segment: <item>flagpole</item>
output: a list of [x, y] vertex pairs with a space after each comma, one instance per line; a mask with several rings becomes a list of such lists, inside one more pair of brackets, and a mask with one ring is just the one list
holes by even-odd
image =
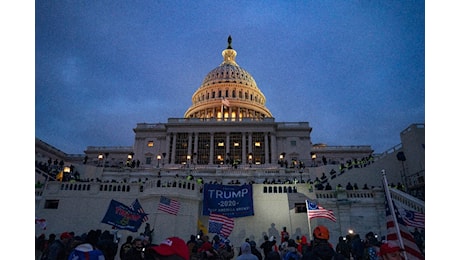
[[308, 213], [308, 201], [306, 201], [306, 202], [307, 217], [309, 232], [309, 239], [311, 240], [313, 239], [310, 220]]
[[222, 121], [224, 121], [224, 106], [222, 100], [221, 102], [221, 109]]
[[[402, 238], [399, 227], [399, 223], [398, 222], [395, 214], [394, 207], [390, 192], [388, 186], [385, 170], [382, 170], [382, 175], [387, 202], [389, 204], [389, 208], [393, 219], [393, 221], [395, 224], [396, 231], [400, 246], [402, 249], [405, 249], [404, 244]], [[405, 250], [403, 252], [403, 254], [405, 259], [407, 260], [408, 258]]]

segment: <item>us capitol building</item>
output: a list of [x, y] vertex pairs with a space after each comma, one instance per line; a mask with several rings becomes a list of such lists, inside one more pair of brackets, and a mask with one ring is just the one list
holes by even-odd
[[[168, 236], [178, 236], [186, 240], [208, 224], [208, 216], [202, 215], [203, 201], [203, 184], [210, 183], [229, 185], [252, 184], [254, 215], [235, 219], [235, 227], [229, 238], [237, 246], [246, 238], [250, 238], [260, 245], [264, 234], [278, 236], [284, 226], [293, 238], [306, 234], [310, 240], [304, 201], [309, 199], [334, 212], [337, 222], [321, 218], [311, 219], [311, 226], [326, 225], [331, 231], [331, 242], [335, 244], [339, 236], [345, 236], [350, 230], [363, 236], [370, 231], [383, 236], [386, 232], [386, 224], [381, 170], [385, 170], [393, 198], [409, 209], [424, 213], [425, 139], [424, 124], [412, 124], [400, 132], [401, 143], [380, 154], [375, 154], [371, 146], [331, 146], [313, 143], [310, 136], [312, 129], [308, 122], [276, 122], [266, 105], [266, 98], [252, 76], [236, 62], [237, 51], [232, 48], [232, 40], [229, 36], [227, 48], [222, 51], [223, 61], [208, 73], [192, 97], [192, 104], [181, 118], [169, 118], [167, 123], [138, 123], [134, 129], [135, 137], [133, 147], [87, 147], [83, 154], [68, 154], [36, 138], [36, 190], [35, 211], [36, 217], [47, 219], [47, 230], [36, 227], [36, 235], [71, 231], [81, 234], [91, 229], [112, 230], [110, 226], [101, 222], [112, 199], [128, 205], [138, 198], [149, 218], [148, 222], [155, 228], [153, 242], [158, 243]], [[161, 195], [179, 201], [181, 206], [177, 216], [157, 210]], [[143, 223], [137, 234], [123, 229], [116, 232], [123, 242], [128, 235], [136, 236], [145, 229]], [[348, 183], [354, 185], [354, 189], [345, 189]], [[404, 188], [396, 189], [397, 183]]]

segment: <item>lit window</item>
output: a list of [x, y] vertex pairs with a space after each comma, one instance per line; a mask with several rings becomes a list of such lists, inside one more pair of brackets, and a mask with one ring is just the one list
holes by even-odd
[[255, 144], [253, 144], [257, 147], [260, 147], [261, 146], [260, 142], [255, 142]]
[[234, 144], [235, 147], [238, 147], [239, 145], [238, 141], [237, 143], [236, 141]]
[[147, 147], [148, 146], [149, 147], [153, 147], [154, 146], [154, 142], [152, 141], [148, 141]]
[[219, 147], [223, 147], [224, 146], [224, 142], [219, 142], [218, 145]]

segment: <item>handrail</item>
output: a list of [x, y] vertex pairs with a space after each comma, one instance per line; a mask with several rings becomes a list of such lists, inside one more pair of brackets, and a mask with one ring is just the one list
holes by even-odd
[[408, 209], [425, 214], [425, 205], [424, 201], [421, 200], [404, 192], [394, 188], [389, 187], [392, 199], [402, 204], [408, 208]]

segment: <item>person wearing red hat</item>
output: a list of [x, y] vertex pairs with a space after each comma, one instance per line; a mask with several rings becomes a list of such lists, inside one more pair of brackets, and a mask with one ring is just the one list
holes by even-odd
[[178, 237], [169, 237], [158, 245], [153, 245], [155, 246], [150, 247], [146, 250], [145, 257], [146, 260], [154, 260], [152, 259], [161, 260], [190, 260], [189, 250], [184, 240]]
[[401, 254], [402, 250], [403, 251], [398, 245], [391, 241], [387, 241], [380, 246], [379, 256], [381, 256], [383, 260], [402, 260], [403, 258]]

